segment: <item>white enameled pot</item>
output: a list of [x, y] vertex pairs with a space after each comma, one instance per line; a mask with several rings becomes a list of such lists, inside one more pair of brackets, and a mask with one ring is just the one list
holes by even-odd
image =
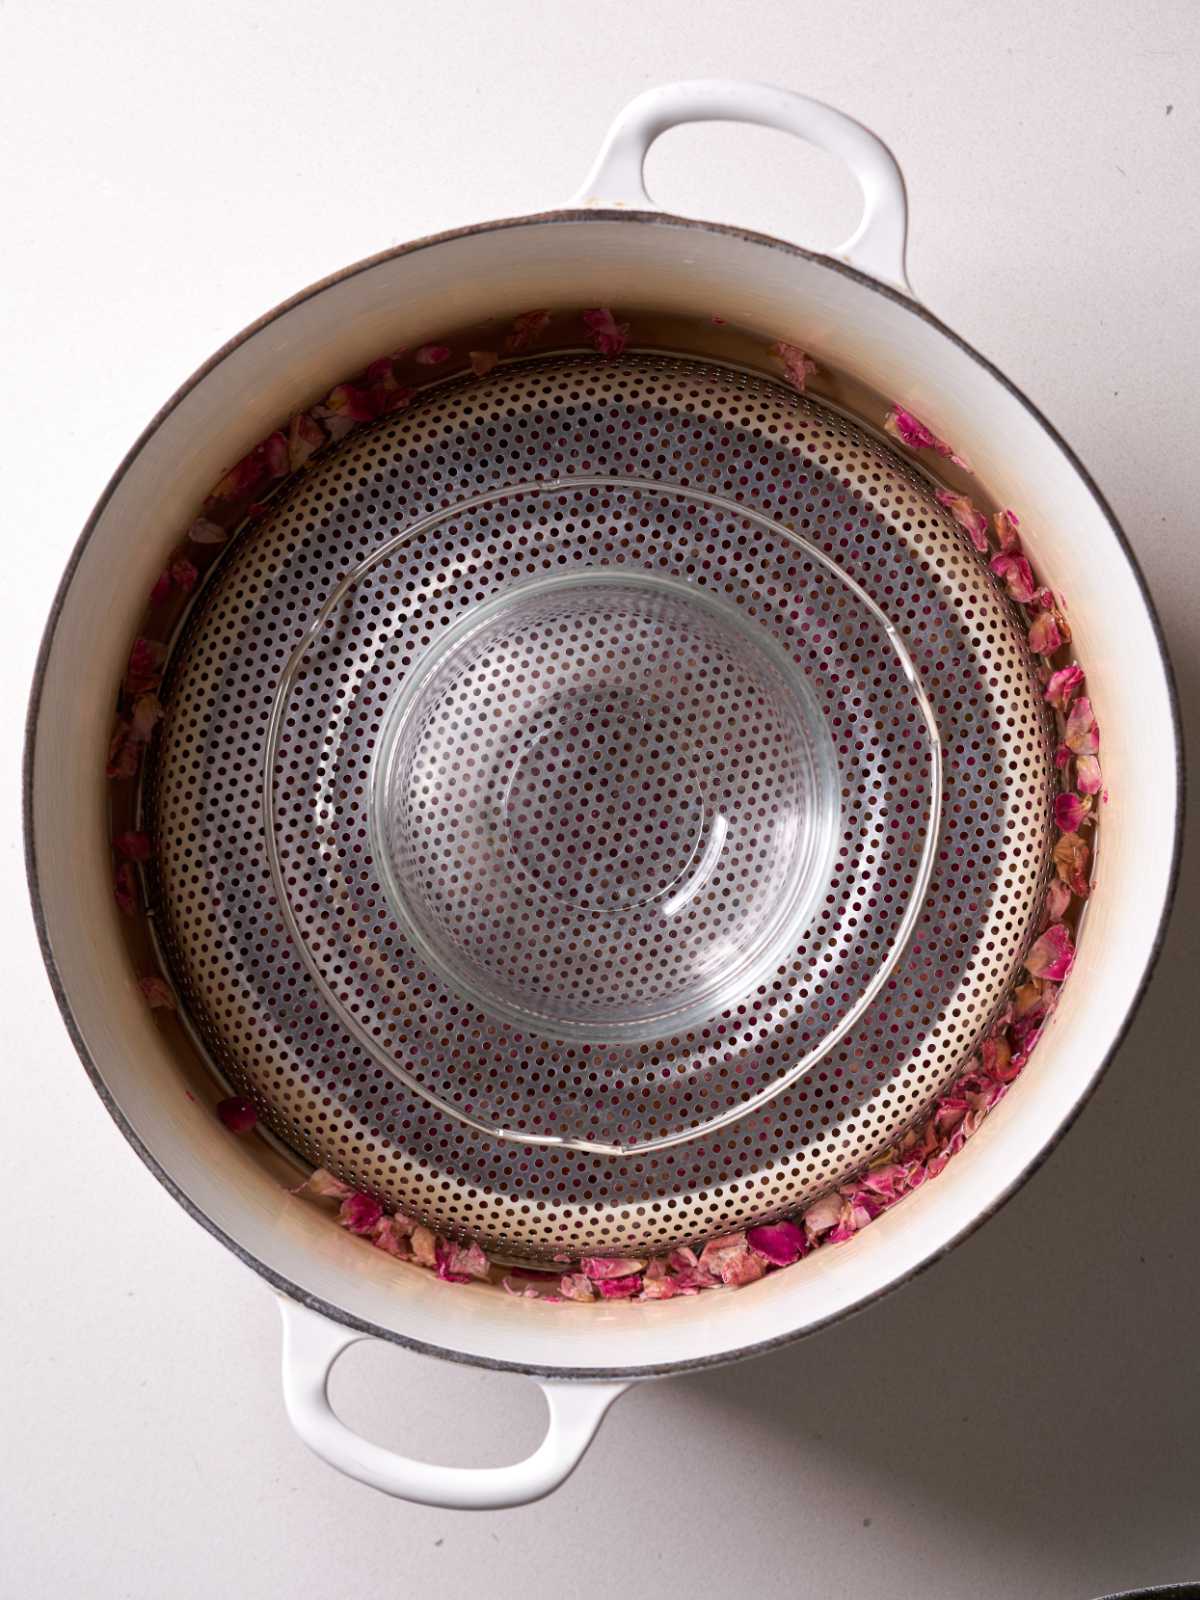
[[[643, 93], [617, 120], [579, 197], [564, 209], [472, 227], [390, 250], [303, 292], [234, 339], [170, 399], [118, 469], [77, 545], [55, 602], [36, 673], [27, 744], [27, 844], [31, 887], [48, 969], [68, 1026], [94, 1083], [129, 1140], [183, 1206], [277, 1289], [284, 1318], [284, 1388], [289, 1414], [305, 1442], [342, 1471], [393, 1494], [442, 1506], [504, 1506], [549, 1492], [575, 1467], [611, 1400], [632, 1381], [757, 1353], [843, 1317], [913, 1274], [988, 1216], [1038, 1163], [1079, 1109], [1120, 1040], [1152, 966], [1171, 895], [1179, 828], [1178, 733], [1169, 666], [1139, 571], [1100, 493], [1060, 437], [1006, 379], [910, 297], [903, 265], [907, 210], [902, 176], [886, 147], [856, 122], [822, 104], [770, 87], [706, 80]], [[854, 1239], [734, 1294], [562, 1309], [480, 1288], [456, 1289], [349, 1242], [316, 1208], [295, 1204], [257, 1158], [254, 1140], [234, 1140], [189, 1095], [130, 973], [111, 892], [103, 766], [113, 695], [145, 597], [172, 542], [220, 473], [291, 413], [379, 354], [482, 319], [525, 309], [635, 303], [706, 317], [721, 308], [768, 341], [790, 340], [911, 409], [964, 452], [997, 500], [1021, 508], [1044, 580], [1064, 596], [1102, 734], [1107, 805], [1099, 870], [1077, 963], [1052, 1023], [1019, 1082], [948, 1169]], [[354, 1436], [332, 1412], [325, 1394], [330, 1367], [343, 1348], [370, 1335], [438, 1356], [527, 1373], [544, 1386], [551, 1416], [546, 1440], [529, 1461], [497, 1470], [443, 1468], [406, 1460]], [[643, 189], [641, 168], [650, 143], [669, 126], [696, 120], [738, 120], [786, 130], [843, 158], [864, 190], [863, 222], [841, 251], [821, 256], [766, 236], [660, 213]]]

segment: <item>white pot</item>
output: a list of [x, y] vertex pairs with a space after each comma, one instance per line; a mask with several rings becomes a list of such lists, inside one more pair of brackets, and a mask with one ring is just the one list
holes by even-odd
[[[835, 110], [776, 89], [717, 81], [670, 86], [641, 95], [618, 120], [578, 201], [566, 209], [468, 228], [390, 250], [303, 292], [230, 342], [166, 405], [122, 463], [79, 541], [53, 608], [34, 685], [27, 756], [27, 830], [30, 880], [48, 969], [67, 1023], [93, 1081], [131, 1143], [188, 1211], [279, 1290], [285, 1325], [284, 1383], [290, 1415], [305, 1441], [343, 1471], [396, 1495], [443, 1505], [496, 1506], [531, 1500], [553, 1488], [575, 1466], [610, 1401], [632, 1380], [757, 1353], [831, 1322], [894, 1287], [979, 1225], [1034, 1168], [1080, 1108], [1123, 1034], [1155, 958], [1171, 893], [1180, 825], [1179, 740], [1170, 673], [1156, 621], [1132, 556], [1100, 493], [1062, 439], [1001, 374], [910, 298], [903, 269], [906, 210], [902, 176], [875, 136]], [[1021, 508], [1044, 580], [1064, 595], [1100, 727], [1108, 792], [1100, 867], [1077, 963], [1051, 1024], [1017, 1085], [948, 1168], [853, 1240], [740, 1291], [656, 1303], [560, 1308], [479, 1288], [456, 1289], [351, 1243], [316, 1209], [292, 1202], [254, 1153], [191, 1099], [130, 974], [111, 893], [103, 767], [114, 693], [142, 605], [174, 537], [222, 471], [287, 416], [382, 350], [415, 345], [445, 329], [527, 309], [651, 301], [668, 311], [706, 315], [721, 309], [768, 340], [787, 339], [899, 401], [957, 444], [998, 501]], [[405, 1460], [353, 1436], [328, 1409], [325, 1380], [338, 1352], [368, 1334], [432, 1354], [531, 1374], [544, 1384], [552, 1418], [546, 1442], [528, 1462], [494, 1470], [439, 1468]], [[641, 166], [651, 140], [674, 123], [740, 119], [788, 130], [844, 157], [864, 188], [864, 222], [842, 251], [823, 257], [759, 234], [661, 214], [642, 189]]]

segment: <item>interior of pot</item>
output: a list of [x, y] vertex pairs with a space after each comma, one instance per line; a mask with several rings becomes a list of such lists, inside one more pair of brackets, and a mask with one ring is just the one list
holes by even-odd
[[[933, 1256], [996, 1204], [1044, 1150], [1089, 1088], [1125, 1022], [1152, 958], [1172, 872], [1177, 819], [1176, 738], [1167, 670], [1137, 576], [1101, 503], [1051, 432], [1000, 378], [912, 305], [829, 262], [754, 236], [661, 218], [572, 214], [487, 228], [423, 244], [363, 267], [285, 307], [216, 359], [153, 425], [118, 474], [77, 553], [48, 643], [33, 729], [30, 851], [50, 963], [79, 1043], [122, 1121], [184, 1200], [267, 1275], [342, 1314], [405, 1340], [468, 1358], [546, 1369], [629, 1370], [719, 1358], [820, 1324], [877, 1293]], [[1104, 741], [1104, 841], [1077, 962], [1055, 1015], [1019, 1082], [947, 1170], [851, 1241], [738, 1292], [653, 1305], [549, 1306], [474, 1287], [456, 1289], [346, 1238], [318, 1211], [290, 1201], [280, 1180], [291, 1172], [263, 1140], [232, 1140], [190, 1088], [141, 999], [122, 944], [111, 890], [104, 766], [113, 695], [146, 594], [180, 532], [221, 472], [289, 415], [382, 351], [437, 337], [442, 330], [530, 308], [655, 304], [668, 313], [727, 317], [769, 342], [783, 338], [911, 409], [972, 459], [978, 478], [1001, 503], [1017, 506], [1041, 577], [1063, 595]]]

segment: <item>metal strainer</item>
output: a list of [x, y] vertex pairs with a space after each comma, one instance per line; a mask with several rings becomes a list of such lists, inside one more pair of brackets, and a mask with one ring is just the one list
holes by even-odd
[[1020, 621], [923, 479], [880, 442], [827, 407], [740, 369], [643, 353], [612, 363], [562, 356], [447, 385], [321, 458], [216, 568], [172, 657], [162, 738], [146, 798], [158, 844], [155, 916], [161, 946], [200, 1044], [289, 1146], [407, 1210], [518, 1258], [632, 1250], [697, 1239], [798, 1205], [890, 1145], [970, 1056], [1015, 973], [1039, 908], [1048, 862], [1053, 771], [1048, 723]]

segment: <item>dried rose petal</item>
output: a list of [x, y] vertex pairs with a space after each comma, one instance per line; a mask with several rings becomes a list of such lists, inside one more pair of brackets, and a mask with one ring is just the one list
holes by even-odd
[[617, 324], [610, 308], [604, 307], [583, 311], [580, 318], [590, 332], [593, 345], [602, 355], [609, 358], [619, 356], [624, 350], [628, 341], [629, 324]]
[[801, 393], [805, 392], [808, 379], [818, 371], [816, 364], [803, 349], [795, 345], [779, 341], [771, 349], [783, 362], [788, 380]]
[[267, 482], [282, 476], [288, 471], [288, 442], [282, 432], [274, 432], [228, 470], [207, 498], [215, 502], [238, 500], [251, 493]]
[[300, 411], [293, 415], [289, 424], [287, 440], [289, 470], [295, 471], [305, 464], [326, 441], [326, 433], [318, 420], [307, 411]]
[[721, 326], [726, 325], [727, 319], [715, 313], [710, 316], [710, 323], [715, 326]]
[[465, 1283], [474, 1280], [485, 1281], [489, 1278], [491, 1265], [488, 1257], [475, 1241], [465, 1245], [449, 1240], [439, 1239], [436, 1246], [437, 1275], [445, 1281]]
[[451, 352], [450, 348], [443, 344], [432, 343], [421, 346], [415, 353], [414, 359], [418, 365], [433, 366], [442, 364], [450, 358]]
[[563, 1275], [560, 1280], [560, 1292], [566, 1300], [581, 1302], [595, 1300], [596, 1290], [592, 1280], [582, 1273]]
[[1072, 968], [1075, 954], [1069, 931], [1064, 924], [1059, 923], [1052, 926], [1036, 941], [1026, 956], [1024, 966], [1032, 977], [1044, 977], [1055, 983], [1063, 982]]
[[803, 1214], [803, 1222], [810, 1236], [814, 1238], [818, 1238], [836, 1225], [841, 1215], [842, 1207], [841, 1197], [834, 1192], [824, 1196], [806, 1209]]
[[642, 1287], [642, 1278], [636, 1274], [624, 1277], [603, 1279], [596, 1284], [603, 1299], [620, 1299], [631, 1298], [639, 1293]]
[[1069, 886], [1060, 878], [1056, 876], [1052, 881], [1047, 892], [1043, 913], [1043, 918], [1047, 924], [1060, 922], [1068, 909], [1072, 898]]
[[980, 1048], [981, 1067], [984, 1073], [1003, 1080], [1008, 1072], [1012, 1057], [1012, 1052], [1007, 1038], [1001, 1033], [984, 1040]]
[[289, 1192], [294, 1195], [343, 1200], [355, 1192], [351, 1186], [323, 1168], [317, 1168], [299, 1185]]
[[1091, 801], [1082, 799], [1078, 795], [1069, 792], [1059, 794], [1054, 801], [1055, 822], [1060, 831], [1066, 834], [1075, 833], [1090, 813]]
[[859, 1198], [867, 1197], [885, 1206], [892, 1204], [906, 1192], [908, 1181], [906, 1170], [901, 1164], [894, 1162], [885, 1162], [868, 1170], [859, 1184]]
[[405, 1226], [407, 1219], [384, 1215], [379, 1218], [370, 1234], [371, 1243], [396, 1259], [405, 1260], [411, 1259], [411, 1250], [407, 1240], [412, 1226]]
[[135, 915], [138, 909], [138, 894], [136, 872], [131, 862], [122, 862], [116, 868], [114, 874], [114, 897], [120, 910], [127, 915]]
[[1082, 755], [1077, 758], [1075, 770], [1076, 788], [1081, 795], [1091, 796], [1100, 792], [1102, 785], [1102, 775], [1098, 758], [1094, 755]]
[[340, 1224], [349, 1231], [356, 1234], [365, 1235], [372, 1233], [383, 1214], [383, 1208], [379, 1200], [373, 1196], [357, 1191], [352, 1191], [340, 1204], [338, 1219]]
[[655, 1279], [643, 1279], [640, 1300], [661, 1300], [671, 1298], [681, 1294], [694, 1293], [694, 1290], [683, 1288], [673, 1277], [663, 1277]]
[[1089, 892], [1088, 864], [1090, 853], [1089, 844], [1076, 832], [1066, 832], [1057, 840], [1053, 854], [1057, 874], [1063, 879], [1076, 897], [1085, 899]]
[[419, 1263], [430, 1268], [437, 1268], [437, 1240], [433, 1231], [422, 1225], [417, 1225], [411, 1235], [411, 1239], [414, 1256]]
[[1002, 553], [992, 558], [990, 565], [991, 571], [1004, 582], [1009, 596], [1018, 603], [1027, 604], [1033, 600], [1037, 588], [1029, 562], [1024, 556]]
[[258, 1120], [257, 1112], [249, 1100], [239, 1096], [234, 1096], [221, 1100], [216, 1107], [216, 1113], [221, 1122], [229, 1131], [240, 1134], [253, 1130]]
[[199, 577], [199, 572], [195, 564], [185, 557], [177, 557], [171, 563], [169, 569], [169, 578], [177, 591], [184, 594], [188, 593], [195, 587]]
[[118, 854], [131, 861], [142, 862], [148, 861], [154, 853], [153, 841], [150, 835], [144, 832], [128, 831], [114, 836], [113, 845]]
[[591, 1279], [598, 1280], [623, 1277], [627, 1275], [642, 1272], [647, 1264], [643, 1259], [622, 1258], [583, 1257], [580, 1263], [581, 1270]]
[[133, 778], [137, 773], [141, 757], [141, 743], [131, 737], [130, 723], [119, 721], [110, 742], [105, 771], [108, 778], [116, 780]]
[[972, 471], [966, 459], [956, 453], [948, 443], [937, 436], [923, 423], [911, 413], [893, 405], [884, 420], [884, 430], [911, 449], [930, 449], [967, 471]]
[[494, 369], [499, 361], [499, 354], [494, 351], [481, 351], [471, 350], [469, 354], [469, 360], [473, 373], [477, 376], [484, 376]]
[[787, 1266], [798, 1260], [807, 1252], [808, 1244], [803, 1228], [794, 1222], [785, 1221], [747, 1229], [746, 1240], [750, 1247], [776, 1266]]
[[125, 692], [133, 699], [154, 692], [159, 685], [166, 656], [166, 646], [162, 643], [139, 636], [134, 642], [127, 665], [124, 682]]
[[330, 440], [336, 443], [346, 437], [354, 428], [358, 419], [351, 416], [344, 410], [337, 409], [325, 403], [313, 407], [312, 415], [319, 419]]
[[726, 1286], [737, 1287], [755, 1281], [763, 1276], [766, 1269], [764, 1261], [751, 1250], [744, 1234], [736, 1233], [708, 1242], [700, 1254], [699, 1266], [711, 1273], [715, 1273]]
[[939, 489], [936, 493], [936, 500], [952, 513], [955, 520], [968, 535], [974, 548], [981, 553], [986, 553], [989, 549], [987, 517], [973, 503], [969, 497]]
[[154, 728], [163, 717], [163, 707], [155, 694], [149, 693], [139, 696], [133, 707], [128, 736], [136, 743], [147, 743], [151, 737]]
[[201, 516], [193, 521], [187, 531], [187, 537], [191, 542], [204, 546], [224, 543], [229, 538], [229, 531], [211, 519]]
[[1089, 697], [1081, 696], [1072, 705], [1068, 714], [1064, 738], [1067, 746], [1076, 756], [1096, 755], [1099, 747], [1099, 735], [1098, 728]]
[[175, 997], [169, 985], [160, 975], [147, 975], [138, 980], [138, 986], [151, 1009], [168, 1009], [177, 1010]]
[[1030, 626], [1028, 636], [1030, 648], [1036, 653], [1050, 656], [1066, 642], [1060, 629], [1055, 611], [1042, 611]]
[[159, 604], [168, 598], [172, 591], [173, 585], [170, 569], [166, 568], [157, 578], [150, 592], [150, 599], [152, 604]]
[[512, 352], [517, 352], [525, 349], [536, 340], [551, 322], [551, 312], [546, 309], [538, 309], [517, 315], [505, 340], [506, 349]]
[[379, 414], [378, 401], [368, 388], [344, 383], [336, 386], [326, 398], [324, 404], [330, 413], [341, 416], [353, 422], [374, 420]]
[[993, 519], [993, 525], [1000, 551], [1007, 554], [1020, 554], [1022, 549], [1019, 531], [1019, 516], [1010, 507], [995, 512]]
[[1083, 688], [1083, 669], [1072, 662], [1069, 667], [1059, 667], [1058, 672], [1054, 672], [1046, 686], [1045, 698], [1056, 710], [1060, 710], [1065, 715], [1076, 694]]

